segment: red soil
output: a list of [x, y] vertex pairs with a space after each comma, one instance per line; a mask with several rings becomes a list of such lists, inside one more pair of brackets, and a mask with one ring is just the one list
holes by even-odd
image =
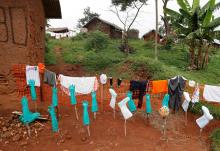
[[[94, 151], [164, 151], [181, 151], [185, 150], [190, 151], [205, 151], [210, 150], [210, 145], [208, 137], [214, 128], [217, 128], [220, 123], [220, 121], [214, 120], [204, 129], [201, 139], [199, 136], [199, 129], [196, 124], [195, 121], [197, 117], [189, 114], [187, 127], [184, 124], [184, 115], [181, 111], [177, 114], [171, 114], [168, 119], [167, 124], [167, 131], [168, 141], [160, 140], [161, 135], [161, 126], [163, 122], [157, 111], [154, 111], [149, 120], [147, 122], [145, 115], [142, 111], [138, 111], [131, 119], [127, 121], [127, 137], [124, 136], [124, 121], [119, 111], [116, 114], [116, 119], [113, 119], [113, 115], [111, 111], [99, 112], [96, 120], [92, 119], [92, 115], [90, 112], [91, 122], [91, 137], [88, 138], [85, 127], [83, 127], [81, 119], [82, 117], [82, 109], [80, 104], [79, 109], [80, 122], [75, 120], [73, 109], [71, 106], [60, 105], [59, 111], [60, 115], [59, 125], [60, 133], [58, 134], [52, 132], [50, 122], [42, 123], [44, 126], [42, 131], [38, 133], [38, 137], [32, 134], [32, 137], [28, 140], [26, 145], [21, 145], [23, 140], [16, 141], [0, 139], [0, 150], [7, 151], [21, 150], [44, 151], [49, 150], [53, 151], [58, 150], [65, 151], [85, 151], [89, 150]], [[1, 95], [0, 98], [1, 102], [0, 107], [0, 117], [10, 117], [13, 110], [21, 110], [20, 99], [14, 94], [10, 95]], [[47, 106], [51, 103], [47, 102], [42, 103], [38, 102], [38, 111], [42, 114], [47, 114]], [[34, 105], [30, 101], [30, 107], [33, 112], [34, 109]]]

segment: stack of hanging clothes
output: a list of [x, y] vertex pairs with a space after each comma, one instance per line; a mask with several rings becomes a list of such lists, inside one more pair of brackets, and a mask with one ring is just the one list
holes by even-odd
[[169, 106], [175, 111], [178, 111], [179, 108], [181, 103], [181, 100], [185, 86], [186, 80], [184, 77], [180, 76], [176, 76], [176, 77], [170, 79], [169, 81], [168, 88], [168, 92], [170, 96]]
[[142, 106], [143, 101], [143, 97], [145, 96], [147, 89], [148, 91], [149, 84], [149, 80], [138, 81], [132, 80], [130, 82], [130, 91], [132, 91], [132, 99], [138, 99], [139, 101], [138, 100], [138, 104], [137, 108], [141, 108]]

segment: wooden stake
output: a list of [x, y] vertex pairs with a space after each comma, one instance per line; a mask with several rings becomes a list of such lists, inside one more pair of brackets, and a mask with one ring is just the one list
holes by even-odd
[[40, 99], [42, 103], [44, 101], [43, 94], [43, 86], [44, 74], [42, 73], [40, 73], [41, 80], [40, 81], [41, 84], [40, 89]]
[[185, 126], [187, 126], [188, 119], [187, 114], [187, 112], [185, 112]]
[[31, 132], [29, 124], [26, 124], [27, 132], [29, 137], [31, 137]]
[[94, 119], [96, 119], [96, 112], [94, 112]]
[[101, 103], [102, 113], [104, 110], [104, 106], [103, 95], [103, 91], [104, 87], [102, 83], [101, 88]]
[[127, 134], [126, 123], [126, 119], [124, 123], [125, 137]]
[[87, 126], [86, 126], [88, 134], [89, 138], [90, 136], [90, 129], [89, 125]]
[[78, 113], [76, 105], [74, 105], [75, 115], [76, 115], [76, 119], [79, 120]]
[[37, 112], [37, 103], [35, 99], [34, 103], [35, 107], [35, 112]]
[[115, 113], [116, 115], [115, 110], [114, 108], [113, 112], [113, 116], [115, 120]]

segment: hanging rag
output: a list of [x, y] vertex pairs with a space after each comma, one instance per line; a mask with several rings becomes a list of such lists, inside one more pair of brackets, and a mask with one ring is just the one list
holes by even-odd
[[46, 83], [52, 86], [56, 86], [56, 74], [54, 72], [47, 70], [45, 70], [44, 75], [44, 83]]
[[61, 85], [61, 89], [68, 95], [70, 95], [69, 91], [69, 87], [72, 85], [76, 86], [75, 87], [75, 90], [76, 94], [90, 94], [92, 92], [97, 90], [98, 88], [98, 81], [96, 77], [72, 77], [61, 75], [59, 75], [59, 80]]
[[130, 91], [132, 91], [132, 97], [133, 99], [137, 99], [137, 97], [139, 101], [138, 102], [138, 106], [136, 107], [140, 108], [142, 107], [143, 99], [143, 98], [146, 93], [147, 88], [148, 90], [148, 85], [149, 81], [148, 80], [140, 81], [131, 80], [130, 83]]
[[197, 85], [193, 93], [192, 100], [191, 99], [192, 103], [196, 103], [199, 102], [199, 98], [200, 92], [199, 85], [197, 82]]
[[170, 108], [171, 108], [175, 111], [179, 111], [178, 110], [180, 106], [181, 100], [185, 86], [185, 81], [187, 80], [183, 77], [181, 76], [177, 76], [169, 80], [168, 91], [170, 98], [169, 104]]
[[206, 101], [212, 102], [216, 102], [220, 103], [220, 86], [217, 86], [205, 85], [204, 89], [203, 96]]
[[162, 93], [167, 93], [168, 91], [168, 80], [156, 80], [158, 81], [153, 81], [152, 84], [152, 92], [153, 94]]
[[35, 86], [41, 87], [40, 86], [40, 81], [39, 70], [38, 66], [31, 66], [27, 65], [26, 68], [26, 82], [28, 86], [29, 84], [29, 80], [34, 80], [35, 82]]

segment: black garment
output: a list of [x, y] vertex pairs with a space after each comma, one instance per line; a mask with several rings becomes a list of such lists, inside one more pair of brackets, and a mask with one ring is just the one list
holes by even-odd
[[179, 111], [178, 110], [180, 106], [181, 100], [185, 86], [185, 81], [183, 77], [179, 76], [178, 76], [174, 79], [170, 79], [169, 81], [168, 88], [168, 92], [170, 96], [169, 106], [175, 111]]
[[55, 73], [48, 70], [45, 70], [44, 75], [44, 83], [46, 83], [52, 86], [56, 86], [56, 74]]
[[122, 82], [122, 79], [120, 78], [121, 79], [117, 79], [117, 86], [120, 87]]
[[142, 81], [136, 81], [132, 80], [131, 82], [130, 80], [130, 91], [132, 91], [132, 97], [133, 99], [137, 99], [137, 97], [139, 101], [138, 102], [138, 106], [136, 107], [140, 108], [142, 107], [143, 99], [144, 95], [146, 94], [146, 90], [148, 85], [148, 80]]
[[110, 79], [110, 87], [113, 87], [113, 78], [112, 77], [108, 78]]

